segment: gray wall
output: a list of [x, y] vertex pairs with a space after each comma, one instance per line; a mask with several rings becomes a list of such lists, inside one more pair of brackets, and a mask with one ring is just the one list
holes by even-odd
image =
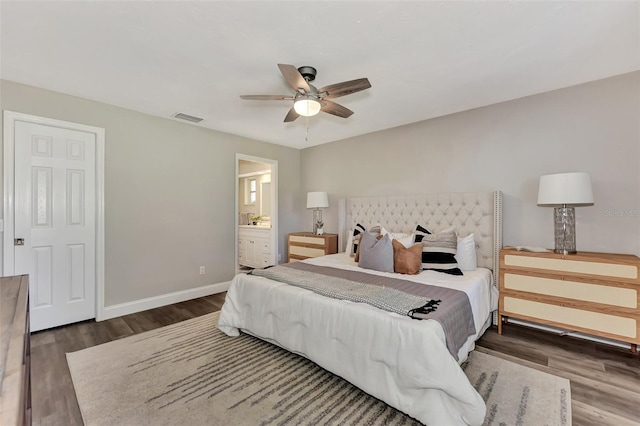
[[593, 206], [576, 208], [578, 250], [640, 254], [640, 71], [620, 76], [450, 115], [384, 131], [305, 149], [301, 156], [303, 190], [323, 190], [330, 194], [330, 207], [324, 214], [326, 232], [337, 232], [337, 201], [340, 197], [363, 195], [416, 194], [436, 192], [502, 190], [504, 194], [504, 244], [553, 247], [553, 208], [536, 206], [539, 175], [572, 171], [584, 171], [591, 175], [595, 201]]
[[[109, 306], [230, 280], [234, 273], [235, 171], [236, 153], [278, 160], [279, 182], [279, 251], [285, 254], [284, 235], [299, 230], [301, 225], [292, 207], [302, 203], [299, 174], [301, 151], [239, 137], [92, 101], [2, 80], [0, 88], [0, 105], [3, 109], [106, 128], [105, 155], [105, 212], [106, 260], [105, 305]], [[199, 275], [199, 265], [206, 266], [207, 275]]]
[[[640, 254], [640, 71], [629, 74], [469, 111], [298, 151], [62, 94], [4, 81], [0, 83], [0, 108], [105, 128], [106, 302], [108, 306], [229, 280], [234, 272], [234, 210], [235, 152], [279, 160], [279, 251], [286, 257], [285, 234], [311, 228], [311, 212], [305, 209], [305, 193], [311, 190], [329, 192], [331, 208], [324, 210], [325, 232], [337, 232], [337, 201], [340, 196], [406, 194], [450, 191], [502, 190], [505, 194], [504, 244], [553, 246], [552, 208], [536, 206], [538, 179], [541, 174], [569, 171], [585, 171], [591, 174], [594, 188], [595, 206], [576, 208], [578, 249]], [[198, 267], [205, 264], [208, 274], [199, 276]]]

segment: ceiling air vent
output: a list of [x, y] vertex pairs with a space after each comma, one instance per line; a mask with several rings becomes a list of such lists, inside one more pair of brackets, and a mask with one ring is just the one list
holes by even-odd
[[177, 113], [172, 117], [176, 118], [196, 123], [203, 121], [203, 118], [201, 118], [190, 115], [183, 113]]

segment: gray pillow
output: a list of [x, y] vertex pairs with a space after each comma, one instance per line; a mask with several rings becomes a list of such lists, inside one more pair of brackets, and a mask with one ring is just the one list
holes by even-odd
[[362, 236], [360, 242], [360, 256], [358, 266], [366, 269], [370, 269], [385, 272], [394, 272], [393, 253], [393, 249], [392, 240], [389, 234], [387, 234], [378, 240], [371, 232], [365, 231]]

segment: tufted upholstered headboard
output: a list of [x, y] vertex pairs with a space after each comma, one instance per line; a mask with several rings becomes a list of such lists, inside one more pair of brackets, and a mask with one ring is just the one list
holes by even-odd
[[340, 251], [344, 251], [349, 232], [359, 223], [368, 228], [379, 223], [392, 232], [413, 232], [418, 223], [432, 232], [437, 232], [453, 225], [460, 236], [465, 236], [473, 232], [475, 237], [478, 266], [492, 269], [495, 283], [498, 279], [499, 251], [502, 246], [502, 191], [493, 192], [445, 193], [436, 194], [366, 197], [341, 198], [339, 210], [339, 243]]

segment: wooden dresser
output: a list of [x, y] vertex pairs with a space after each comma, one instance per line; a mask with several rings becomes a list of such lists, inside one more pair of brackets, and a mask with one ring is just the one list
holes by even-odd
[[629, 255], [582, 252], [572, 255], [524, 252], [511, 249], [501, 249], [500, 254], [500, 289], [498, 319], [498, 332], [502, 334], [502, 323], [512, 317], [630, 343], [632, 352], [637, 353], [637, 346], [640, 342], [640, 257]]
[[338, 234], [330, 234], [316, 235], [312, 233], [292, 233], [288, 234], [288, 262], [327, 255], [337, 253], [338, 238]]
[[30, 370], [30, 332], [29, 325], [28, 276], [23, 276], [4, 277], [0, 278], [0, 421], [0, 425], [4, 426], [25, 425], [31, 425], [31, 393]]

